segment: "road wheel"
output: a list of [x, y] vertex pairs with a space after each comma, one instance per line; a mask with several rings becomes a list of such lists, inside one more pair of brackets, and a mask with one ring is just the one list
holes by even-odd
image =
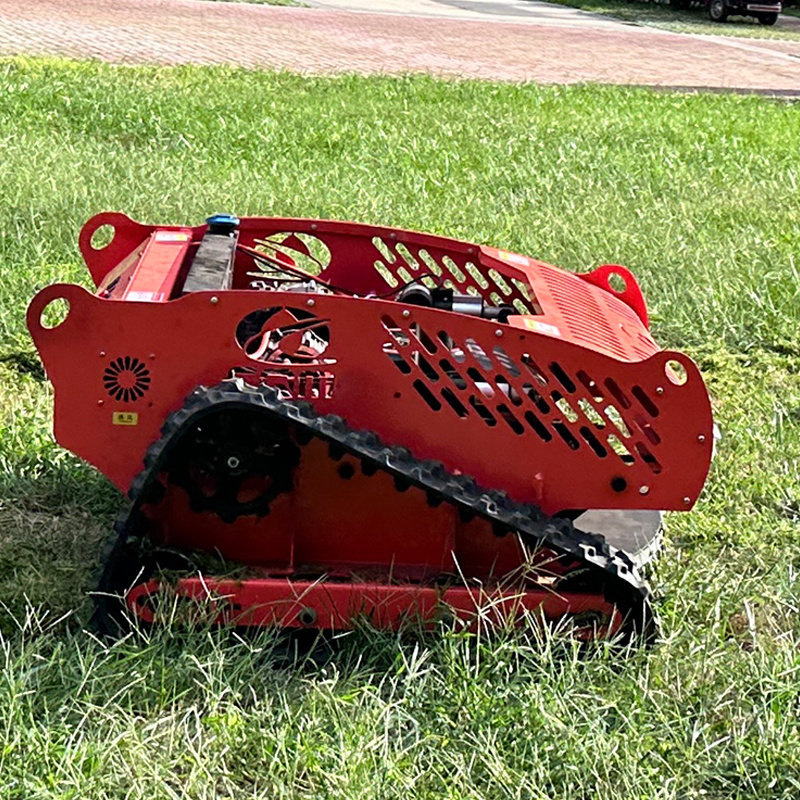
[[710, 19], [715, 22], [723, 22], [727, 19], [729, 11], [724, 0], [710, 0], [710, 2], [708, 10]]
[[758, 15], [758, 19], [761, 25], [770, 26], [774, 25], [777, 22], [779, 14], [777, 13], [763, 13]]

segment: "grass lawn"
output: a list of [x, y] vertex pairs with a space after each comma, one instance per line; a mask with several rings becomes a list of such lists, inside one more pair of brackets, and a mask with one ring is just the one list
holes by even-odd
[[681, 10], [674, 9], [666, 2], [643, 0], [548, 0], [551, 2], [650, 26], [682, 33], [771, 39], [800, 42], [800, 26], [787, 23], [787, 17], [797, 17], [797, 9], [786, 9], [774, 27], [763, 26], [753, 17], [735, 16], [722, 24], [711, 21], [705, 8], [695, 2], [690, 8]]
[[[707, 798], [796, 798], [800, 792], [800, 527], [800, 166], [797, 160], [798, 106], [745, 96], [672, 94], [624, 88], [519, 86], [413, 78], [311, 78], [223, 68], [138, 68], [20, 59], [0, 62], [0, 264], [0, 798], [521, 798]], [[446, 632], [425, 638], [362, 632], [343, 637], [339, 651], [321, 663], [284, 663], [269, 635], [244, 640], [227, 632], [173, 631], [105, 646], [83, 631], [85, 600], [103, 537], [123, 501], [102, 478], [54, 445], [50, 435], [51, 396], [22, 320], [27, 302], [38, 288], [55, 281], [87, 281], [75, 240], [84, 219], [103, 209], [119, 209], [145, 221], [199, 223], [210, 211], [347, 218], [441, 232], [527, 253], [578, 271], [606, 262], [626, 264], [637, 274], [649, 301], [657, 340], [693, 354], [705, 372], [723, 435], [709, 485], [693, 513], [669, 516], [666, 549], [652, 577], [664, 631], [658, 647], [619, 660], [602, 648], [579, 660], [567, 644], [510, 634], [490, 640]]]

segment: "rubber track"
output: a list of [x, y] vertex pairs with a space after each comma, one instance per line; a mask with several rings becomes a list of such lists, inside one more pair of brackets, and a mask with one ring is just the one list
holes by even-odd
[[131, 484], [128, 495], [133, 504], [128, 512], [120, 516], [107, 549], [99, 591], [109, 591], [109, 579], [121, 548], [136, 526], [139, 505], [169, 456], [173, 446], [188, 429], [203, 417], [225, 408], [261, 409], [328, 443], [332, 457], [338, 459], [347, 452], [391, 474], [400, 490], [413, 486], [424, 490], [432, 502], [444, 501], [456, 506], [466, 517], [479, 516], [490, 522], [498, 535], [516, 532], [532, 547], [544, 546], [558, 555], [570, 557], [604, 572], [604, 594], [626, 617], [627, 634], [652, 642], [656, 626], [649, 598], [649, 590], [628, 554], [609, 545], [602, 536], [577, 529], [569, 519], [545, 515], [536, 505], [516, 503], [503, 491], [481, 487], [470, 477], [450, 473], [440, 462], [416, 459], [407, 448], [383, 444], [375, 432], [351, 430], [343, 418], [334, 415], [318, 416], [309, 402], [281, 399], [275, 387], [254, 387], [240, 379], [230, 379], [212, 387], [198, 387], [187, 399], [183, 407], [169, 416], [162, 428], [162, 436], [151, 445], [146, 454], [143, 469]]

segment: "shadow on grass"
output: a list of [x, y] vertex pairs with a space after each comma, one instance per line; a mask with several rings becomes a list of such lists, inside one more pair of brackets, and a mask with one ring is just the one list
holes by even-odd
[[33, 352], [14, 352], [0, 356], [0, 364], [6, 365], [21, 375], [27, 375], [39, 382], [44, 382], [46, 378], [45, 372], [42, 364], [37, 355]]

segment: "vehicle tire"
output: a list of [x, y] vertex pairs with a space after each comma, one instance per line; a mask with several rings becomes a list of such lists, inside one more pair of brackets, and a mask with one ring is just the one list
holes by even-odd
[[761, 25], [770, 26], [774, 25], [777, 22], [779, 15], [778, 13], [763, 13], [758, 15], [758, 20]]
[[715, 22], [723, 22], [728, 18], [729, 10], [726, 4], [725, 0], [710, 0], [708, 11], [710, 19]]

